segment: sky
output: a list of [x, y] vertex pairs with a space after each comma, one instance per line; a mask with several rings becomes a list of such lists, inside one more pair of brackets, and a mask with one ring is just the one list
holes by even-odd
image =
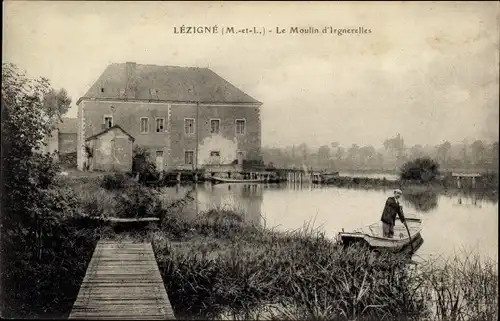
[[[499, 104], [499, 2], [375, 2], [121, 2], [41, 2], [3, 1], [3, 61], [14, 63], [33, 77], [43, 76], [50, 80], [53, 87], [66, 89], [73, 101], [67, 117], [76, 117], [76, 101], [83, 95], [109, 64], [130, 61], [147, 64], [208, 67], [234, 85], [263, 103], [261, 109], [263, 146], [279, 146], [304, 143], [314, 146], [336, 142], [348, 146], [352, 144], [381, 146], [385, 139], [400, 133], [406, 144], [439, 144], [445, 141], [459, 143], [466, 139], [498, 140]], [[335, 28], [363, 28], [372, 32], [363, 34], [289, 34], [290, 27], [312, 27], [321, 30], [328, 26]], [[179, 30], [181, 26], [218, 26], [219, 34], [174, 34], [174, 26]], [[266, 35], [247, 34], [221, 35], [220, 29], [227, 27], [267, 29]], [[276, 28], [287, 30], [285, 34], [276, 34]]]

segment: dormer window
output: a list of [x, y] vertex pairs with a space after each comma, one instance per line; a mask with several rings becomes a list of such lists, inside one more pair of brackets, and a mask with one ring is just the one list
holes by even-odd
[[152, 99], [158, 99], [158, 90], [153, 88], [150, 88], [149, 90], [151, 98]]

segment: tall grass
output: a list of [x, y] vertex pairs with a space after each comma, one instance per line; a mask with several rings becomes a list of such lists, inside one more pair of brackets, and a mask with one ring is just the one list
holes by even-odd
[[[222, 245], [205, 239], [185, 244], [188, 248], [180, 249], [167, 242], [154, 242], [157, 256], [166, 284], [171, 302], [178, 311], [189, 311], [196, 315], [215, 318], [224, 312], [233, 316], [248, 315], [266, 305], [282, 303], [287, 307], [275, 313], [278, 318], [291, 317], [302, 318], [351, 320], [364, 316], [379, 318], [393, 316], [420, 314], [425, 304], [416, 298], [408, 303], [406, 295], [410, 275], [404, 264], [405, 258], [386, 255], [375, 255], [356, 248], [344, 250], [339, 248], [322, 233], [316, 232], [312, 234], [302, 231], [296, 231], [292, 233], [282, 233], [267, 232], [267, 237], [259, 245], [251, 242], [252, 237], [248, 238], [241, 237], [237, 242], [228, 242]], [[217, 255], [206, 255], [208, 250]]]
[[432, 306], [432, 320], [482, 320], [486, 321], [498, 319], [498, 263], [485, 259], [474, 253], [463, 250], [450, 258], [441, 257], [427, 261], [419, 266], [419, 273], [414, 280], [419, 283], [418, 291], [431, 298]]
[[[249, 225], [238, 218], [239, 213], [222, 213], [217, 217], [217, 211], [209, 211], [191, 221], [177, 220], [164, 225], [153, 243], [158, 263], [172, 304], [176, 312], [189, 313], [189, 317], [242, 319], [333, 320], [492, 320], [497, 318], [497, 273], [492, 263], [483, 263], [476, 257], [470, 256], [463, 262], [458, 257], [444, 263], [432, 262], [416, 265], [410, 263], [407, 257], [385, 253], [376, 254], [364, 248], [340, 248], [322, 232], [313, 228], [310, 223], [299, 230], [281, 233]], [[182, 237], [172, 240], [172, 230], [188, 232]]]
[[60, 222], [44, 239], [42, 255], [34, 258], [30, 253], [31, 245], [26, 235], [20, 234], [16, 236], [4, 236], [2, 247], [2, 257], [6, 259], [2, 264], [2, 317], [7, 318], [66, 318], [70, 312], [94, 249], [98, 239], [106, 233], [106, 229], [93, 225], [90, 220], [79, 218], [68, 218]]

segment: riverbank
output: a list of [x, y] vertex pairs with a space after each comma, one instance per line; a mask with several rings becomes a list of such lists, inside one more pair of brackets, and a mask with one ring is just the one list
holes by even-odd
[[[498, 175], [490, 173], [476, 183], [473, 188], [470, 184], [464, 183], [458, 188], [456, 180], [448, 178], [424, 183], [415, 181], [397, 180], [389, 180], [382, 178], [356, 177], [343, 176], [333, 177], [314, 185], [325, 186], [332, 186], [342, 188], [347, 188], [371, 190], [381, 190], [402, 189], [405, 195], [436, 194], [450, 196], [464, 195], [465, 196], [474, 196], [478, 199], [485, 199], [493, 201], [498, 201]], [[100, 172], [95, 172], [85, 175], [78, 172], [68, 172], [68, 179], [69, 184], [92, 183], [100, 182], [106, 178], [116, 180], [123, 182], [132, 180], [130, 176], [119, 174], [104, 174]], [[148, 181], [143, 185], [153, 188], [157, 188], [176, 185], [175, 175], [171, 173], [168, 175], [165, 174], [164, 179], [159, 183], [153, 184]], [[192, 172], [182, 175], [181, 185], [190, 185], [195, 184]], [[201, 175], [197, 183], [202, 181]], [[288, 184], [284, 181], [278, 184]]]
[[[192, 199], [189, 194], [183, 199], [164, 198], [154, 189], [144, 187], [122, 178], [83, 178], [76, 182], [62, 179], [60, 188], [71, 188], [79, 204], [74, 218], [59, 222], [60, 227], [69, 231], [45, 239], [43, 251], [50, 254], [39, 260], [32, 258], [26, 259], [22, 269], [38, 271], [30, 276], [32, 287], [17, 286], [16, 300], [4, 301], [17, 309], [18, 316], [63, 317], [68, 315], [98, 238], [133, 240], [152, 242], [157, 260], [171, 303], [178, 318], [192, 319], [196, 317], [204, 319], [227, 317], [245, 319], [269, 316], [280, 319], [371, 320], [375, 319], [398, 320], [403, 316], [411, 320], [440, 320], [451, 315], [476, 317], [476, 320], [495, 320], [497, 316], [498, 278], [495, 265], [470, 257], [468, 261], [428, 262], [414, 266], [405, 257], [390, 255], [376, 256], [360, 248], [341, 249], [323, 233], [308, 226], [296, 231], [280, 232], [245, 222], [240, 213], [218, 209], [203, 213], [192, 220], [186, 219], [185, 207]], [[126, 223], [114, 224], [82, 218], [81, 213], [94, 216], [159, 217], [160, 223]], [[127, 201], [122, 205], [116, 202], [116, 198]], [[65, 278], [70, 286], [59, 285]], [[435, 309], [433, 302], [439, 302], [439, 310]], [[441, 287], [443, 281], [450, 293]], [[17, 255], [22, 256], [21, 246]], [[17, 308], [22, 302], [23, 309]]]
[[335, 177], [324, 182], [323, 185], [328, 186], [332, 186], [344, 188], [348, 188], [371, 189], [380, 190], [401, 189], [404, 194], [413, 194], [430, 193], [446, 195], [475, 195], [479, 198], [483, 198], [498, 201], [498, 182], [496, 177], [486, 182], [479, 182], [476, 187], [467, 186], [458, 188], [456, 182], [444, 181], [436, 181], [424, 183], [400, 180], [390, 180], [375, 178], [341, 177]]

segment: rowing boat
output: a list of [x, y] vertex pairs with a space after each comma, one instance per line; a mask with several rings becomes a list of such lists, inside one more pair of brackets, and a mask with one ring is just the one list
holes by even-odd
[[419, 247], [424, 242], [421, 236], [422, 224], [422, 220], [417, 218], [406, 218], [408, 228], [408, 232], [406, 228], [398, 218], [394, 227], [394, 237], [392, 238], [383, 237], [382, 226], [382, 222], [377, 222], [350, 232], [345, 232], [343, 231], [339, 233], [339, 238], [342, 244], [348, 246], [355, 243], [367, 245], [373, 249], [384, 249], [396, 252], [406, 249], [410, 246], [415, 249]]

